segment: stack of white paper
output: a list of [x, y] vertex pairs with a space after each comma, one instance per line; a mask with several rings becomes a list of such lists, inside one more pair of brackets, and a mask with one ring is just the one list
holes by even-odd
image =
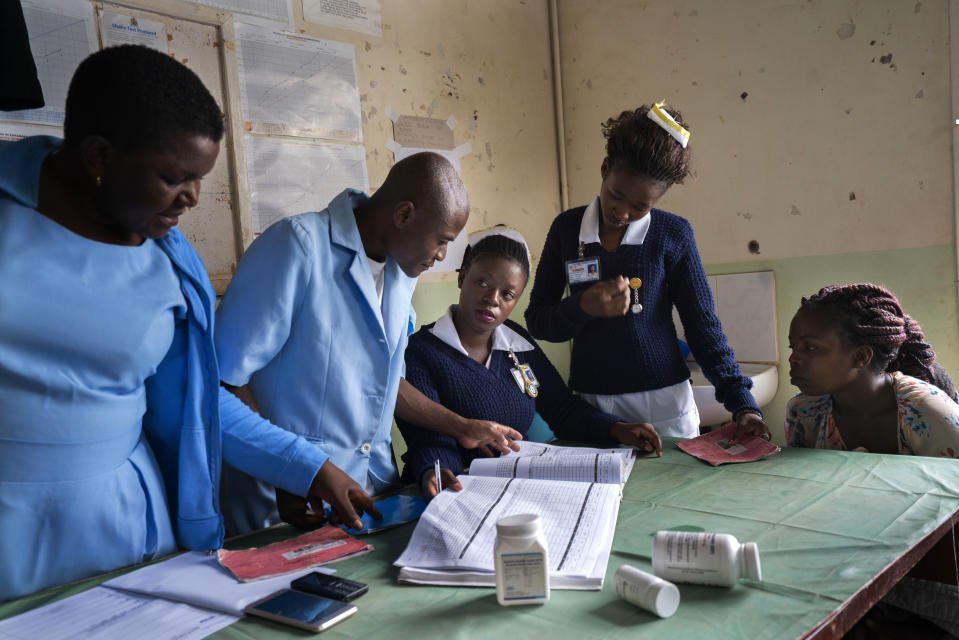
[[194, 551], [181, 554], [163, 562], [153, 564], [104, 582], [103, 586], [135, 593], [189, 604], [237, 616], [244, 616], [244, 607], [260, 599], [289, 587], [292, 580], [313, 571], [332, 573], [336, 571], [323, 567], [312, 567], [282, 575], [251, 582], [241, 582], [231, 575], [219, 562], [215, 554]]

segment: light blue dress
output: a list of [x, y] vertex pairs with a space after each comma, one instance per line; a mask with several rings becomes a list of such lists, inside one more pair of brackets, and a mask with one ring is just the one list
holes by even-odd
[[170, 349], [176, 317], [185, 314], [185, 302], [171, 261], [152, 239], [137, 247], [109, 245], [83, 238], [33, 210], [18, 206], [0, 206], [0, 566], [0, 600], [170, 553], [176, 548], [160, 470], [140, 426], [146, 407], [145, 382]]
[[[215, 340], [222, 381], [238, 386], [249, 383], [264, 417], [318, 445], [340, 469], [375, 492], [399, 481], [392, 455], [390, 433], [398, 387], [405, 368], [404, 353], [415, 319], [410, 300], [417, 280], [405, 275], [393, 258], [388, 258], [384, 269], [384, 288], [381, 304], [352, 210], [368, 198], [361, 192], [348, 189], [339, 194], [323, 212], [308, 213], [281, 220], [256, 239], [244, 255], [217, 310]], [[278, 522], [273, 487], [225, 465], [223, 475], [223, 509], [228, 529], [235, 534]]]

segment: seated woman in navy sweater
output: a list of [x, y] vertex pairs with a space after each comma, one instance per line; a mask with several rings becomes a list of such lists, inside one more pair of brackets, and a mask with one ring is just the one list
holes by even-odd
[[[529, 253], [519, 233], [503, 226], [473, 234], [457, 279], [460, 290], [459, 304], [451, 306], [445, 315], [410, 337], [406, 353], [406, 379], [426, 396], [466, 418], [492, 420], [511, 427], [525, 435], [537, 411], [560, 438], [611, 446], [621, 443], [662, 454], [661, 440], [650, 424], [628, 423], [594, 408], [572, 394], [552, 364], [526, 331], [508, 318], [525, 287], [529, 276]], [[454, 477], [480, 453], [477, 449], [465, 450], [452, 438], [397, 419], [398, 425], [408, 447], [403, 475], [406, 481], [417, 482], [428, 500], [436, 495], [434, 461], [440, 460], [443, 487], [460, 488]]]

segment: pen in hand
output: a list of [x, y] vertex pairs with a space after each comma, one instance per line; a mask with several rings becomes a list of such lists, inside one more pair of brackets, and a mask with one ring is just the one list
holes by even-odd
[[440, 461], [437, 459], [434, 464], [434, 470], [436, 482], [437, 490], [438, 495], [442, 490], [441, 473]]

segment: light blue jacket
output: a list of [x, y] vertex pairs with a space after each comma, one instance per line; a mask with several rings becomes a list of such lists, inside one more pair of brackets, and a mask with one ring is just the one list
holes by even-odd
[[[257, 416], [231, 394], [221, 388], [213, 340], [214, 294], [201, 260], [183, 235], [175, 228], [157, 242], [174, 264], [188, 308], [187, 319], [177, 322], [172, 346], [154, 376], [146, 380], [147, 409], [142, 425], [164, 476], [170, 514], [179, 545], [192, 549], [212, 549], [221, 546], [224, 530], [218, 502], [221, 457], [236, 467], [296, 494], [306, 495], [312, 480], [327, 456], [311, 444]], [[40, 168], [44, 158], [61, 144], [57, 138], [36, 137], [0, 146], [0, 196], [36, 209]], [[91, 304], [95, 304], [95, 292], [91, 294]]]
[[[362, 486], [369, 480], [375, 489], [397, 480], [390, 439], [393, 413], [399, 383], [404, 371], [404, 350], [416, 320], [410, 302], [417, 279], [406, 276], [392, 257], [386, 260], [381, 306], [352, 210], [368, 198], [363, 192], [347, 189], [336, 197], [325, 210], [282, 219], [255, 240], [243, 257], [217, 311], [216, 347], [222, 379], [233, 386], [250, 385], [263, 416], [320, 446], [335, 463]], [[253, 486], [225, 470], [225, 512], [237, 531], [258, 527], [276, 519], [271, 489]]]

